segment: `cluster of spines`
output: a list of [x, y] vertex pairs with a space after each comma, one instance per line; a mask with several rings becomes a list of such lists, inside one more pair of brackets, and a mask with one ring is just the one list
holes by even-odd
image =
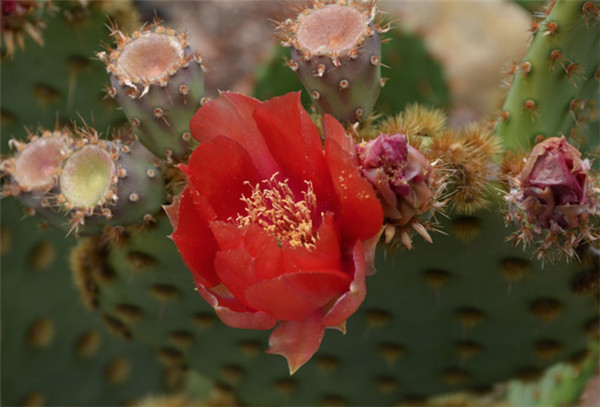
[[[385, 78], [381, 78], [381, 43], [380, 34], [389, 30], [390, 25], [384, 25], [381, 19], [377, 19], [377, 12], [374, 1], [339, 1], [315, 1], [310, 8], [299, 11], [296, 19], [287, 19], [278, 25], [276, 32], [283, 46], [290, 47], [291, 58], [286, 59], [286, 65], [298, 74], [313, 100], [323, 111], [331, 114], [341, 121], [349, 124], [365, 120], [371, 112], [381, 88], [385, 83]], [[348, 19], [348, 25], [354, 24], [353, 30], [359, 30], [353, 38], [342, 38], [349, 33], [322, 33], [324, 21], [314, 27], [302, 28], [307, 17], [313, 18], [326, 7], [343, 7], [353, 10], [354, 16]], [[303, 37], [310, 38], [310, 43], [317, 39], [317, 43], [306, 44]], [[342, 9], [330, 12], [339, 15]]]
[[205, 66], [202, 56], [190, 49], [187, 35], [166, 27], [157, 19], [154, 23], [143, 27], [129, 36], [115, 27], [111, 27], [111, 34], [115, 39], [116, 47], [113, 49], [106, 45], [106, 51], [97, 53], [97, 57], [106, 64], [111, 83], [105, 90], [107, 97], [116, 99], [127, 116], [141, 143], [157, 156], [170, 161], [177, 161], [185, 159], [191, 150], [191, 134], [187, 125], [191, 116], [200, 106], [203, 99]]
[[25, 34], [40, 46], [44, 46], [44, 40], [41, 32], [46, 28], [46, 24], [43, 18], [43, 14], [52, 14], [55, 10], [51, 1], [14, 1], [3, 1], [1, 7], [0, 27], [2, 35], [2, 39], [6, 48], [5, 52], [5, 56], [9, 58], [13, 58], [17, 46], [23, 50], [25, 49]]

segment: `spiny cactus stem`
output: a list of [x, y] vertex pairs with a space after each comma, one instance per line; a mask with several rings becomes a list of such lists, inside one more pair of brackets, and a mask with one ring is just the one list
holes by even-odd
[[497, 133], [502, 138], [506, 148], [512, 150], [528, 150], [535, 142], [538, 136], [548, 137], [567, 136], [572, 135], [582, 121], [577, 117], [586, 103], [598, 89], [597, 79], [594, 78], [600, 64], [600, 55], [597, 50], [600, 45], [600, 32], [597, 28], [598, 14], [591, 11], [599, 2], [557, 0], [545, 20], [534, 27], [533, 40], [525, 59], [513, 72], [513, 83], [502, 110], [497, 127]]
[[189, 48], [186, 35], [164, 27], [158, 20], [153, 24], [128, 36], [114, 27], [112, 34], [116, 39], [116, 48], [98, 53], [98, 58], [105, 63], [110, 74], [111, 86], [107, 87], [107, 96], [115, 98], [132, 124], [141, 143], [158, 157], [169, 160], [184, 160], [191, 149], [190, 137], [183, 136], [189, 129], [188, 122], [200, 105], [204, 90], [204, 64], [201, 56]]

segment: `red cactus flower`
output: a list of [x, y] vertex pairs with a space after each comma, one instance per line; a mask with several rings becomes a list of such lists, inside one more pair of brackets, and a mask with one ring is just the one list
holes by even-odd
[[301, 105], [299, 93], [292, 93], [263, 102], [235, 93], [222, 93], [218, 98], [200, 108], [190, 122], [192, 134], [201, 143], [192, 154], [188, 164], [179, 166], [187, 178], [187, 187], [167, 211], [174, 229], [172, 237], [194, 278], [198, 291], [213, 308], [224, 323], [232, 327], [254, 329], [269, 329], [277, 325], [270, 337], [268, 352], [284, 355], [292, 374], [318, 350], [327, 326], [343, 330], [346, 319], [355, 312], [365, 296], [365, 275], [373, 260], [374, 248], [382, 223], [382, 209], [371, 186], [361, 177], [352, 157], [353, 143], [336, 120], [326, 115], [322, 121], [326, 140], [324, 150], [317, 128]]

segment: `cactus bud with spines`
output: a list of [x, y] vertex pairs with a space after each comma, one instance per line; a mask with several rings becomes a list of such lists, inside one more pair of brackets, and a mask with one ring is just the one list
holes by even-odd
[[344, 123], [351, 123], [365, 120], [371, 112], [379, 94], [383, 82], [380, 71], [381, 63], [381, 42], [380, 33], [386, 30], [379, 21], [375, 21], [376, 13], [375, 2], [355, 0], [348, 1], [315, 0], [312, 7], [301, 12], [295, 20], [289, 19], [279, 24], [278, 32], [283, 45], [290, 47], [291, 58], [286, 64], [297, 73], [314, 101], [323, 111], [332, 115]]
[[120, 226], [146, 223], [152, 221], [153, 215], [157, 213], [165, 199], [165, 182], [155, 157], [142, 145], [138, 142], [115, 137], [113, 141], [108, 142], [99, 139], [98, 134], [93, 129], [87, 128], [79, 132], [80, 138], [78, 148], [65, 160], [60, 177], [60, 193], [56, 199], [63, 208], [72, 212], [71, 219], [72, 229], [76, 230], [88, 223], [98, 226]]
[[204, 67], [201, 54], [190, 50], [186, 33], [177, 33], [173, 30], [163, 26], [160, 20], [133, 33], [129, 36], [113, 27], [112, 34], [116, 41], [116, 48], [96, 54], [107, 66], [111, 84], [107, 89], [107, 95], [116, 99], [135, 129], [140, 142], [154, 154], [164, 159], [177, 161], [184, 160], [191, 150], [191, 136], [188, 125], [190, 118], [200, 106], [204, 91]]
[[[410, 249], [412, 245], [410, 236], [413, 229], [429, 242], [433, 241], [422, 222], [426, 224], [435, 209], [441, 206], [437, 200], [442, 188], [434, 188], [438, 181], [434, 167], [427, 158], [407, 142], [407, 136], [403, 134], [397, 134], [387, 135], [382, 133], [376, 138], [367, 142], [363, 142], [355, 146], [362, 174], [373, 186], [377, 193], [383, 208], [386, 226], [385, 231], [386, 242], [390, 242], [398, 229], [401, 242]], [[422, 214], [427, 220], [416, 218]]]
[[530, 244], [537, 246], [535, 254], [540, 258], [552, 258], [564, 253], [567, 257], [574, 257], [576, 248], [582, 243], [597, 240], [600, 232], [598, 221], [600, 214], [600, 184], [590, 172], [590, 162], [586, 159], [581, 159], [581, 153], [563, 138], [552, 137], [541, 142], [534, 147], [517, 177], [510, 178], [511, 191], [505, 196], [509, 206], [507, 221], [516, 224], [519, 229], [511, 238], [525, 246]]

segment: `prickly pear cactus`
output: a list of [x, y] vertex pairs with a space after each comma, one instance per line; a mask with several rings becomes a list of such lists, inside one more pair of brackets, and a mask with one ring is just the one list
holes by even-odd
[[[3, 305], [11, 309], [5, 320], [2, 348], [10, 374], [3, 375], [3, 404], [114, 404], [127, 402], [185, 405], [211, 389], [214, 403], [254, 405], [442, 405], [455, 402], [458, 393], [474, 403], [507, 401], [517, 405], [574, 403], [594, 365], [599, 324], [598, 309], [600, 186], [592, 167], [597, 90], [598, 2], [554, 0], [535, 24], [530, 52], [514, 69], [514, 81], [496, 125], [475, 124], [459, 129], [449, 128], [443, 111], [420, 105], [404, 106], [409, 99], [443, 106], [448, 96], [438, 66], [425, 57], [420, 60], [415, 98], [398, 90], [408, 75], [396, 67], [410, 52], [381, 43], [380, 33], [405, 40], [420, 52], [423, 44], [380, 23], [374, 2], [314, 0], [312, 6], [278, 25], [278, 35], [291, 50], [289, 64], [322, 114], [307, 115], [295, 93], [262, 102], [228, 91], [202, 106], [204, 67], [200, 54], [188, 47], [188, 37], [156, 22], [128, 34], [113, 25], [101, 33], [97, 5], [63, 7], [44, 32], [46, 46], [57, 43], [72, 81], [46, 64], [54, 84], [33, 85], [33, 101], [13, 84], [2, 82], [2, 129], [21, 139], [17, 124], [36, 123], [56, 130], [33, 135], [30, 140], [9, 142], [16, 152], [2, 162], [3, 195], [16, 195], [35, 217], [20, 221], [15, 201], [2, 207]], [[248, 273], [238, 265], [248, 265], [268, 283], [285, 281], [304, 293], [310, 287], [307, 318], [282, 314], [304, 314], [303, 305], [278, 309], [286, 295], [274, 291], [249, 301]], [[275, 276], [285, 266], [327, 277], [325, 284], [312, 287], [310, 277], [300, 282]], [[42, 58], [28, 51], [2, 63], [8, 78]], [[69, 26], [97, 38], [92, 46], [59, 45]], [[126, 116], [133, 129], [99, 137], [93, 125], [121, 125]], [[47, 121], [73, 117], [77, 109], [89, 124], [69, 129]], [[260, 269], [257, 258], [261, 244], [281, 257], [261, 256], [261, 267], [282, 259], [278, 267]], [[355, 225], [375, 220], [374, 236], [363, 236]], [[115, 48], [93, 54], [109, 33], [116, 41]], [[67, 223], [62, 232], [32, 230], [45, 217], [44, 227]], [[100, 67], [104, 78], [90, 77], [82, 94], [79, 79]], [[107, 106], [97, 102], [102, 86], [110, 77]], [[161, 399], [144, 397], [185, 389], [188, 394]], [[87, 65], [79, 54], [97, 56], [104, 64]], [[391, 82], [381, 90], [383, 69], [390, 69]], [[557, 381], [555, 370], [561, 370], [561, 385], [550, 391], [548, 383]], [[297, 138], [290, 137], [289, 128], [302, 129]], [[57, 369], [66, 378], [55, 386]], [[271, 85], [269, 70], [261, 82]]]
[[[382, 35], [385, 39], [381, 45], [381, 61], [394, 67], [381, 66], [381, 73], [383, 84], [374, 108], [375, 113], [391, 114], [403, 110], [409, 103], [420, 103], [441, 108], [446, 107], [449, 103], [450, 96], [440, 64], [430, 55], [423, 41], [417, 34], [409, 32], [400, 23], [396, 23]], [[293, 70], [282, 62], [289, 58], [289, 48], [278, 45], [273, 51], [274, 57], [257, 70], [257, 82], [254, 89], [254, 95], [262, 100], [302, 88], [302, 83]], [[308, 108], [314, 101], [309, 92], [304, 92], [302, 96], [304, 105]], [[402, 93], [396, 90], [402, 88]], [[410, 60], [410, 64], [403, 63]]]
[[111, 316], [121, 334], [151, 345], [159, 358], [175, 366], [186, 365], [206, 374], [237, 394], [241, 402], [253, 405], [316, 405], [342, 402], [349, 405], [411, 403], [434, 395], [462, 390], [482, 391], [490, 388], [494, 383], [515, 378], [532, 383], [543, 375], [544, 369], [561, 360], [582, 361], [588, 353], [587, 344], [597, 333], [598, 321], [593, 286], [599, 265], [591, 255], [583, 257], [584, 265], [547, 264], [543, 266], [518, 249], [506, 245], [502, 217], [482, 211], [469, 216], [456, 216], [441, 225], [449, 236], [434, 236], [436, 251], [448, 254], [431, 259], [431, 244], [415, 240], [413, 251], [381, 248], [376, 259], [377, 273], [368, 280], [369, 295], [360, 310], [348, 321], [346, 335], [333, 333], [326, 336], [320, 350], [310, 362], [291, 377], [282, 361], [264, 353], [268, 338], [265, 332], [234, 329], [223, 326], [192, 289], [190, 277], [183, 271], [174, 247], [159, 243], [170, 228], [164, 218], [151, 233], [132, 235], [125, 245], [112, 245], [104, 249], [96, 244], [82, 244], [93, 253], [81, 254], [85, 258], [94, 258], [93, 252], [107, 250], [106, 262], [118, 277], [112, 282], [80, 284], [84, 302], [96, 304], [103, 314]]

